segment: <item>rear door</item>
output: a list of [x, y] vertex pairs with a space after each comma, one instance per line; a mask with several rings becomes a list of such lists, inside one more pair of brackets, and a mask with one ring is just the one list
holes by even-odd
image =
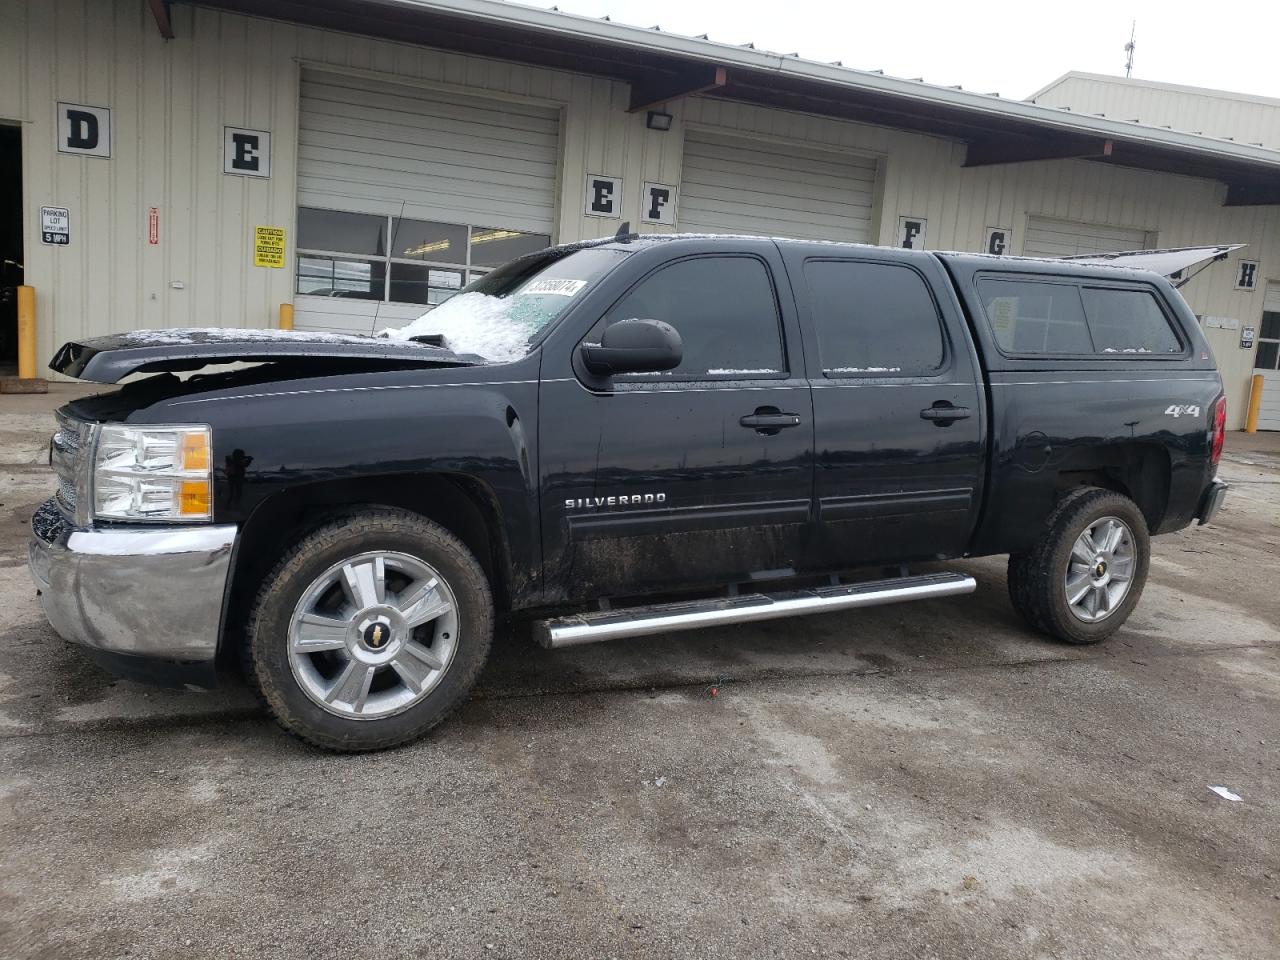
[[806, 341], [815, 417], [815, 494], [819, 520], [813, 562], [829, 568], [954, 556], [965, 552], [977, 513], [984, 463], [985, 412], [979, 365], [949, 283], [934, 257], [889, 250], [852, 251], [786, 244], [784, 254], [795, 290]]
[[[627, 266], [639, 270], [616, 299], [572, 338], [544, 349], [541, 410], [542, 518], [548, 597], [566, 599], [636, 595], [660, 590], [747, 580], [796, 568], [812, 513], [813, 423], [799, 334], [776, 247], [768, 241], [708, 242], [674, 258], [636, 256]], [[574, 360], [581, 342], [596, 342], [608, 324], [635, 318], [666, 320], [683, 336], [684, 360], [677, 369], [661, 373], [595, 378]]]

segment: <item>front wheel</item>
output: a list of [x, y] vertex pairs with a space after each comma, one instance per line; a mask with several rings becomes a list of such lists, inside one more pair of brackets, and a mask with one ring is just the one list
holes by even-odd
[[309, 534], [290, 550], [263, 584], [249, 619], [245, 646], [246, 672], [270, 711], [287, 731], [321, 748], [350, 752], [376, 750], [408, 743], [434, 727], [467, 696], [487, 658], [494, 628], [490, 586], [479, 563], [458, 539], [435, 523], [415, 514], [391, 509], [370, 509], [336, 519]]
[[1110, 636], [1124, 624], [1139, 600], [1147, 579], [1150, 557], [1150, 540], [1145, 519], [1135, 503], [1121, 494], [1097, 488], [1082, 488], [1063, 499], [1049, 517], [1045, 529], [1030, 551], [1009, 556], [1008, 585], [1013, 606], [1032, 626], [1059, 639], [1076, 644], [1096, 643]]

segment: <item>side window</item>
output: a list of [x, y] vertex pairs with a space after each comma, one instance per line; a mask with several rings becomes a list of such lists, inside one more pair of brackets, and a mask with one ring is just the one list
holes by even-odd
[[596, 339], [606, 326], [627, 319], [659, 319], [671, 324], [681, 335], [684, 351], [681, 366], [660, 376], [673, 379], [734, 378], [780, 375], [786, 369], [777, 304], [773, 286], [764, 263], [752, 257], [731, 256], [691, 258], [664, 267], [646, 278], [619, 300], [588, 339]]
[[1153, 294], [1147, 290], [1103, 288], [1085, 288], [1082, 292], [1085, 310], [1095, 349], [1101, 353], [1142, 354], [1181, 354], [1183, 347]]
[[984, 278], [977, 283], [987, 318], [1000, 349], [1009, 354], [1092, 354], [1094, 348], [1085, 319], [1079, 288], [1072, 284]]
[[804, 273], [810, 296], [822, 370], [827, 377], [932, 374], [944, 361], [944, 340], [936, 306], [923, 278], [912, 268], [892, 264], [851, 261], [812, 260], [805, 263]]

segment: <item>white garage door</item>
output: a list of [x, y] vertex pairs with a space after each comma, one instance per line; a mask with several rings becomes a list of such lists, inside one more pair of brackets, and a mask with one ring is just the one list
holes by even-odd
[[296, 321], [298, 328], [368, 332], [400, 324], [439, 303], [475, 276], [520, 254], [546, 247], [552, 240], [559, 161], [559, 112], [554, 108], [438, 92], [361, 77], [303, 71], [299, 120]]
[[732, 233], [871, 243], [877, 161], [856, 155], [690, 130], [686, 133], [678, 221], [681, 232]]
[[1267, 287], [1255, 362], [1257, 366], [1256, 373], [1261, 373], [1264, 379], [1262, 400], [1257, 425], [1259, 429], [1280, 431], [1280, 358], [1280, 284], [1270, 282]]
[[1141, 229], [1031, 216], [1028, 220], [1022, 255], [1033, 257], [1059, 257], [1147, 249], [1155, 246], [1155, 235]]
[[558, 166], [559, 111], [550, 108], [427, 91], [366, 78], [305, 71], [302, 77], [299, 126], [298, 205], [373, 213], [401, 214], [425, 219], [547, 233], [552, 229]]

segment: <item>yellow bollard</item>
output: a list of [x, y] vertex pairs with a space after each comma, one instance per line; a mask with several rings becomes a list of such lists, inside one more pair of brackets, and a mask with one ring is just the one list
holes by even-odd
[[1256, 433], [1263, 393], [1264, 379], [1262, 374], [1253, 374], [1245, 428], [1246, 433]]
[[290, 330], [294, 329], [294, 305], [287, 303], [279, 305], [279, 329], [284, 330]]
[[17, 287], [17, 304], [18, 316], [17, 321], [18, 343], [18, 375], [21, 380], [36, 379], [36, 308], [34, 287], [23, 285]]

